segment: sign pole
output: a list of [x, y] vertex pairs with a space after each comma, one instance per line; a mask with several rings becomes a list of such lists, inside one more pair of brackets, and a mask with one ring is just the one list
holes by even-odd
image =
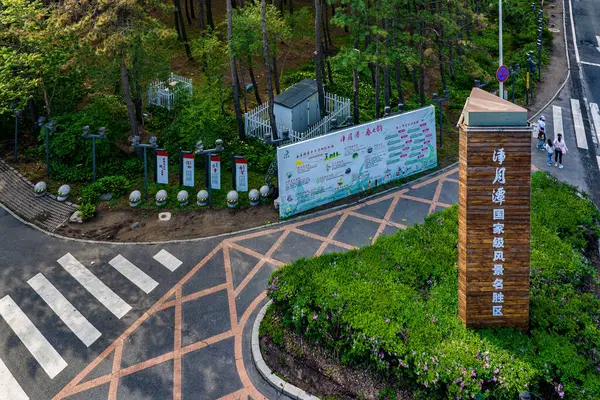
[[237, 190], [236, 177], [236, 157], [234, 152], [232, 152], [231, 161], [232, 159], [232, 170], [231, 168], [232, 174], [232, 190]]

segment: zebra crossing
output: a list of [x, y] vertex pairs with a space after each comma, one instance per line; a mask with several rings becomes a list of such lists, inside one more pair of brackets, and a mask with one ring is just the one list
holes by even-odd
[[[54, 378], [69, 365], [9, 294], [0, 299], [0, 315], [50, 379]], [[103, 335], [65, 296], [43, 273], [38, 273], [26, 282], [48, 307], [85, 346], [89, 347]], [[56, 261], [86, 292], [95, 298], [109, 311], [120, 320], [133, 308], [69, 252]], [[160, 284], [123, 255], [118, 254], [107, 263], [121, 276], [136, 286], [146, 294], [150, 293]], [[0, 397], [21, 400], [27, 400], [29, 397], [3, 360], [0, 358]], [[151, 258], [171, 272], [182, 266], [182, 262], [163, 248]]]
[[[567, 108], [557, 105], [552, 105], [552, 121], [547, 130], [547, 137], [555, 139], [558, 133], [562, 133], [566, 139], [565, 128], [572, 126], [575, 134], [575, 142], [578, 148], [586, 150], [589, 149], [582, 112], [582, 103], [577, 99], [569, 99], [569, 105]], [[596, 103], [589, 103], [590, 124], [592, 132], [592, 137], [593, 143], [596, 147], [600, 145], [600, 106]], [[534, 129], [532, 135], [537, 138], [538, 130], [538, 123], [533, 123]], [[567, 118], [568, 123], [565, 124], [564, 119]], [[600, 162], [600, 154], [598, 158]]]

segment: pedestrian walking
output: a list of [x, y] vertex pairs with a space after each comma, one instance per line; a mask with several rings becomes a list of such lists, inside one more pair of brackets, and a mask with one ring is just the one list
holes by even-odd
[[555, 148], [555, 166], [559, 167], [561, 170], [563, 167], [563, 155], [568, 153], [568, 149], [565, 142], [562, 137], [562, 133], [558, 133], [556, 138], [553, 143]]
[[548, 166], [552, 166], [552, 157], [555, 152], [555, 148], [553, 144], [551, 139], [547, 139], [547, 144], [546, 142], [545, 148], [547, 152], [547, 162]]
[[545, 149], [546, 137], [546, 127], [545, 116], [541, 115], [537, 122], [538, 126], [538, 140], [537, 147], [540, 151]]

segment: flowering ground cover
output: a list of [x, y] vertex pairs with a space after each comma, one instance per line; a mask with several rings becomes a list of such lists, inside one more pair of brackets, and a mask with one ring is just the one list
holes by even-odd
[[261, 327], [261, 335], [270, 337], [274, 343], [282, 341], [284, 329], [331, 352], [341, 364], [364, 369], [395, 385], [408, 385], [416, 398], [471, 398], [516, 399], [519, 392], [528, 391], [542, 398], [600, 399], [600, 317], [598, 244], [600, 212], [584, 195], [540, 171], [532, 175], [531, 304], [530, 329], [526, 332], [511, 329], [473, 330], [464, 328], [457, 316], [457, 259], [458, 223], [456, 206], [427, 218], [424, 223], [379, 239], [372, 245], [353, 251], [299, 260], [274, 272], [267, 290], [273, 303]]

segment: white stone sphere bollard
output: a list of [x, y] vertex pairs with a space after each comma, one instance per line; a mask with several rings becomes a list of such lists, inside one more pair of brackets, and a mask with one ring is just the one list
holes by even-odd
[[45, 182], [43, 181], [39, 181], [34, 187], [34, 192], [36, 197], [43, 197], [47, 192], [47, 186]]
[[70, 186], [65, 184], [60, 187], [58, 191], [58, 195], [57, 200], [63, 202], [67, 199], [70, 193]]
[[260, 193], [260, 197], [261, 201], [265, 202], [268, 200], [269, 192], [269, 187], [265, 185], [261, 187], [259, 191]]
[[188, 200], [189, 196], [188, 192], [186, 190], [182, 190], [178, 193], [177, 198], [178, 201], [180, 206], [184, 206], [188, 204]]
[[205, 190], [200, 190], [197, 195], [197, 205], [203, 207], [208, 205], [208, 192]]
[[236, 208], [238, 205], [239, 200], [239, 196], [237, 192], [233, 190], [227, 193], [227, 203], [229, 208]]
[[139, 190], [135, 190], [130, 194], [129, 199], [129, 203], [131, 207], [137, 207], [141, 202], [141, 193]]
[[251, 206], [256, 206], [260, 204], [260, 194], [258, 190], [254, 189], [251, 189], [249, 193], [249, 201]]
[[157, 192], [155, 196], [156, 200], [156, 205], [158, 206], [162, 206], [166, 204], [168, 195], [166, 190], [162, 189]]

